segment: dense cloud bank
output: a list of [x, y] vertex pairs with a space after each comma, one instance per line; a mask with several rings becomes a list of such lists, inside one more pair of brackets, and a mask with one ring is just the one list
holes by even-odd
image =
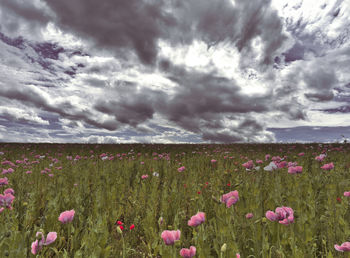
[[[247, 1], [243, 0], [205, 1], [155, 0], [139, 1], [107, 0], [102, 3], [90, 0], [63, 1], [45, 0], [3, 0], [0, 4], [0, 135], [1, 141], [113, 142], [268, 142], [281, 140], [279, 131], [267, 128], [284, 128], [300, 126], [330, 126], [349, 125], [350, 121], [344, 119], [348, 109], [350, 75], [346, 72], [350, 64], [349, 23], [350, 5], [345, 1], [315, 1], [311, 6], [309, 1], [290, 2], [262, 0]], [[321, 120], [322, 116], [327, 118], [326, 124]]]

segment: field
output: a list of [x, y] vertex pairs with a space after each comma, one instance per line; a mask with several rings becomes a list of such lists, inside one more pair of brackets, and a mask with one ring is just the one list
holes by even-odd
[[[11, 187], [6, 193], [15, 197], [4, 204], [0, 217], [0, 257], [180, 257], [180, 249], [196, 247], [196, 257], [242, 257], [350, 257], [349, 252], [338, 252], [334, 246], [350, 241], [350, 197], [345, 196], [344, 192], [350, 191], [350, 145], [344, 144], [284, 144], [180, 145], [134, 145], [10, 144], [2, 143], [0, 147], [1, 172], [0, 193]], [[180, 240], [166, 244], [161, 233], [166, 230], [181, 230]], [[295, 214], [288, 213], [282, 218], [271, 212], [269, 218], [265, 217], [269, 210], [274, 212], [279, 207], [290, 207]], [[205, 221], [200, 221], [198, 226], [189, 226], [188, 221], [199, 212], [205, 212]], [[74, 209], [74, 214], [64, 223], [58, 219], [61, 213]], [[41, 238], [50, 232], [57, 232], [57, 238], [46, 242]], [[233, 191], [237, 191], [234, 196], [222, 196]], [[298, 166], [302, 166], [302, 171], [292, 172]], [[270, 169], [272, 159], [277, 167]], [[327, 154], [317, 160], [321, 153]], [[323, 166], [333, 163], [334, 167]]]

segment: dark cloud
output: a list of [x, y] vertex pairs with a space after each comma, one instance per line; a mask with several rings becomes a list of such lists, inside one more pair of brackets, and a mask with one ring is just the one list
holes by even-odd
[[350, 113], [350, 106], [346, 105], [344, 106], [343, 106], [335, 108], [323, 109], [319, 111], [322, 111], [328, 113]]
[[0, 4], [1, 9], [0, 18], [1, 23], [0, 27], [0, 31], [6, 34], [13, 36], [20, 36], [29, 37], [32, 39], [37, 40], [41, 35], [41, 29], [45, 27], [52, 18], [51, 14], [49, 12], [43, 3], [39, 1], [10, 0], [2, 0]]
[[[257, 112], [266, 112], [269, 108], [267, 96], [256, 97], [243, 94], [235, 81], [213, 74], [209, 74], [187, 71], [180, 69], [173, 69], [172, 73], [168, 77], [179, 85], [174, 95], [170, 96], [165, 102], [166, 106], [161, 106], [159, 112], [169, 120], [184, 129], [196, 133], [200, 133], [205, 140], [232, 142], [233, 141], [243, 141], [246, 134], [239, 134], [233, 131], [234, 127], [228, 124], [232, 115], [237, 114], [237, 117], [232, 117], [232, 121], [237, 121], [238, 116], [246, 116], [250, 113]], [[246, 129], [252, 125], [247, 122], [240, 125]], [[254, 133], [263, 132], [263, 126], [259, 124], [258, 130]], [[231, 130], [224, 130], [229, 127]]]
[[63, 52], [64, 52], [64, 48], [59, 46], [58, 45], [57, 43], [45, 42], [46, 43], [41, 43], [33, 44], [32, 47], [35, 51], [40, 57], [45, 58], [56, 60], [59, 58], [59, 54]]
[[125, 49], [134, 49], [142, 62], [147, 64], [151, 64], [155, 61], [157, 54], [157, 40], [162, 34], [162, 28], [171, 25], [171, 20], [162, 10], [162, 1], [143, 1], [131, 0], [127, 1], [119, 0], [117, 1], [107, 0], [101, 3], [91, 0], [79, 0], [72, 2], [68, 0], [59, 1], [49, 0], [45, 0], [47, 4], [56, 15], [56, 21], [58, 25], [66, 31], [70, 31], [79, 36], [92, 40], [96, 47], [102, 47], [113, 51], [119, 53]]
[[226, 143], [235, 142], [239, 142], [245, 140], [239, 135], [232, 135], [232, 131], [231, 133], [218, 133], [212, 132], [208, 131], [210, 132], [204, 132], [202, 138], [202, 139], [206, 141], [217, 142], [222, 142]]
[[213, 46], [221, 42], [225, 42], [234, 45], [240, 52], [247, 53], [254, 52], [253, 39], [261, 39], [263, 52], [259, 53], [263, 56], [257, 61], [262, 65], [271, 65], [273, 62], [274, 55], [280, 48], [284, 44], [287, 37], [283, 32], [283, 25], [281, 19], [275, 10], [270, 6], [271, 0], [257, 1], [247, 1], [243, 0], [235, 1], [234, 6], [230, 0], [216, 1], [207, 1], [196, 0], [192, 1], [178, 1], [178, 6], [173, 10], [176, 15], [179, 32], [171, 34], [177, 38], [172, 41], [186, 42], [188, 44], [195, 39], [200, 39], [207, 43], [208, 47]]
[[292, 48], [287, 51], [287, 52], [281, 54], [286, 58], [284, 59], [286, 63], [292, 62], [297, 60], [301, 60], [304, 58], [305, 50], [305, 46], [298, 42], [294, 44]]
[[227, 42], [237, 47], [240, 52], [253, 52], [253, 39], [260, 38], [262, 43], [262, 57], [258, 61], [263, 65], [269, 65], [273, 63], [274, 55], [283, 44], [287, 37], [283, 32], [283, 25], [281, 19], [271, 5], [271, 0], [254, 0], [249, 1], [239, 0], [233, 4], [230, 0], [212, 1], [204, 1], [200, 0], [186, 1], [154, 0], [148, 1], [128, 0], [105, 0], [102, 4], [93, 0], [63, 0], [59, 1], [51, 0], [43, 0], [50, 12], [40, 12], [39, 8], [33, 4], [24, 3], [18, 0], [14, 1], [6, 0], [3, 5], [11, 12], [24, 19], [42, 26], [46, 25], [49, 21], [53, 22], [65, 31], [71, 32], [78, 36], [89, 40], [98, 48], [110, 50], [117, 56], [125, 55], [125, 50], [133, 50], [144, 64], [155, 64], [158, 54], [158, 40], [162, 39], [173, 45], [183, 44], [188, 45], [195, 40], [203, 40], [210, 47], [222, 42]]
[[110, 115], [114, 115], [117, 121], [121, 123], [128, 124], [134, 127], [146, 121], [147, 120], [152, 118], [155, 111], [152, 106], [153, 96], [146, 95], [140, 94], [136, 94], [130, 100], [130, 96], [128, 99], [122, 99], [119, 101], [108, 101], [100, 102], [95, 105], [95, 109], [101, 112], [106, 113]]
[[[160, 115], [174, 125], [190, 132], [202, 135], [204, 140], [217, 141], [242, 141], [260, 134], [264, 135], [264, 125], [250, 117], [250, 113], [263, 113], [273, 108], [268, 95], [258, 96], [250, 96], [242, 93], [239, 87], [235, 81], [213, 74], [190, 71], [167, 63], [168, 78], [178, 85], [174, 90], [174, 93], [170, 95], [163, 92], [149, 89], [138, 90], [136, 85], [130, 85], [126, 87], [114, 87], [110, 97], [115, 100], [99, 100], [94, 106], [97, 111], [114, 116], [118, 122], [135, 127], [153, 118], [154, 114]], [[228, 124], [232, 121], [242, 121], [237, 128]]]
[[8, 45], [21, 49], [24, 49], [25, 47], [24, 43], [24, 39], [21, 37], [12, 38], [8, 37], [2, 33], [0, 31], [0, 40], [2, 41]]
[[292, 98], [291, 100], [286, 102], [287, 103], [281, 104], [279, 106], [279, 110], [283, 112], [283, 116], [286, 117], [287, 117], [292, 120], [305, 120], [307, 119], [307, 115], [306, 112], [303, 107], [298, 101], [296, 98]]
[[29, 1], [13, 0], [2, 0], [1, 2], [1, 6], [6, 8], [7, 11], [15, 13], [16, 15], [17, 16], [27, 20], [28, 21], [36, 23], [45, 24], [50, 20], [50, 18], [44, 11], [33, 4], [34, 3]]
[[329, 101], [333, 99], [334, 95], [332, 92], [323, 92], [319, 93], [304, 93], [305, 97], [312, 101], [318, 102], [319, 101]]
[[332, 14], [332, 15], [335, 19], [339, 14], [340, 12], [340, 8], [337, 8]]
[[117, 121], [123, 124], [127, 124], [131, 126], [135, 127], [152, 118], [154, 113], [158, 111], [159, 107], [165, 105], [161, 103], [166, 102], [167, 95], [160, 91], [148, 89], [138, 89], [137, 85], [126, 82], [121, 82], [117, 81], [112, 87], [111, 98], [113, 100], [100, 99], [95, 103], [94, 107], [97, 111], [114, 116]]
[[331, 89], [336, 85], [338, 81], [332, 68], [323, 66], [321, 64], [310, 67], [308, 70], [303, 70], [303, 79], [306, 85], [307, 85], [307, 89], [312, 91], [304, 94], [307, 98], [313, 101], [328, 101], [333, 99], [334, 95]]

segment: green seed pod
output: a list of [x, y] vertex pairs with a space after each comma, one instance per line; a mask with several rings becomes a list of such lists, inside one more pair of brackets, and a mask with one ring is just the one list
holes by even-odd
[[181, 241], [179, 240], [175, 240], [175, 246], [178, 247], [181, 245]]

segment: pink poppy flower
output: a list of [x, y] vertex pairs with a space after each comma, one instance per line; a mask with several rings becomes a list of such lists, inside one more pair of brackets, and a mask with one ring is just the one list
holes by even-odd
[[8, 181], [7, 177], [3, 177], [5, 178], [0, 178], [0, 186], [7, 185], [8, 185]]
[[195, 227], [203, 223], [204, 221], [205, 223], [205, 213], [203, 212], [198, 212], [196, 215], [192, 216], [190, 220], [188, 222], [188, 226]]
[[238, 253], [236, 253], [236, 258], [240, 258], [240, 254]]
[[196, 247], [192, 246], [191, 245], [189, 249], [185, 248], [183, 248], [180, 250], [180, 254], [181, 256], [186, 258], [190, 258], [194, 256], [195, 256], [196, 252]]
[[6, 194], [10, 194], [14, 195], [15, 193], [15, 191], [11, 188], [9, 188], [4, 191], [5, 196]]
[[350, 197], [350, 191], [348, 192], [344, 192], [344, 196], [346, 197]]
[[183, 172], [185, 170], [185, 166], [181, 166], [183, 167], [178, 168], [178, 172]]
[[49, 232], [46, 239], [42, 232], [37, 232], [36, 235], [37, 238], [40, 234], [41, 235], [41, 239], [39, 241], [38, 239], [32, 243], [31, 248], [31, 253], [35, 255], [42, 249], [43, 245], [48, 245], [52, 243], [56, 240], [57, 236], [57, 233], [55, 232]]
[[331, 163], [323, 165], [321, 168], [322, 169], [326, 170], [330, 170], [334, 168], [334, 165], [332, 161]]
[[253, 213], [247, 213], [246, 216], [247, 219], [249, 219], [253, 218]]
[[276, 164], [278, 168], [282, 168], [287, 167], [287, 162], [285, 161], [281, 161], [283, 162], [280, 162]]
[[242, 166], [246, 168], [247, 169], [251, 169], [255, 166], [254, 165], [252, 160], [250, 160], [247, 162], [242, 164]]
[[14, 169], [12, 168], [8, 168], [10, 169], [5, 170], [7, 169], [3, 169], [2, 175], [3, 174], [13, 173], [14, 171]]
[[338, 245], [334, 245], [334, 248], [338, 251], [342, 252], [346, 251], [350, 251], [350, 242], [345, 242], [340, 246]]
[[266, 214], [266, 218], [270, 220], [271, 221], [276, 221], [278, 220], [280, 224], [288, 225], [289, 224], [294, 222], [294, 212], [292, 208], [288, 207], [280, 207], [276, 208], [275, 212], [271, 211], [267, 211]]
[[12, 209], [11, 204], [12, 206], [13, 201], [15, 198], [16, 197], [11, 194], [12, 193], [8, 193], [4, 195], [0, 194], [0, 208], [1, 206], [9, 209]]
[[227, 208], [231, 207], [234, 204], [239, 200], [239, 194], [237, 190], [235, 190], [221, 196], [220, 201], [223, 203], [225, 203]]
[[271, 155], [270, 154], [266, 154], [265, 156], [265, 160], [266, 162], [269, 158], [270, 160]]
[[271, 221], [276, 221], [277, 220], [277, 216], [274, 212], [269, 210], [270, 211], [267, 211], [265, 215], [267, 219], [269, 219]]
[[302, 171], [303, 167], [301, 166], [295, 166], [293, 167], [294, 166], [288, 168], [288, 173], [292, 174], [301, 173], [302, 173]]
[[270, 159], [273, 161], [279, 162], [283, 159], [279, 156], [274, 156]]
[[297, 166], [297, 162], [288, 162], [287, 167], [290, 168], [288, 167], [293, 167]]
[[320, 155], [315, 157], [315, 161], [316, 160], [320, 162], [322, 162], [326, 156], [326, 154], [320, 154]]
[[146, 174], [144, 175], [142, 175], [141, 178], [144, 179], [148, 178], [148, 175]]
[[166, 230], [162, 232], [161, 237], [166, 245], [173, 245], [175, 241], [180, 239], [181, 233], [181, 231], [179, 230], [174, 230], [172, 231]]
[[71, 222], [73, 220], [75, 213], [74, 209], [66, 211], [65, 211], [61, 213], [58, 219], [58, 220], [64, 224], [68, 223], [66, 222]]

